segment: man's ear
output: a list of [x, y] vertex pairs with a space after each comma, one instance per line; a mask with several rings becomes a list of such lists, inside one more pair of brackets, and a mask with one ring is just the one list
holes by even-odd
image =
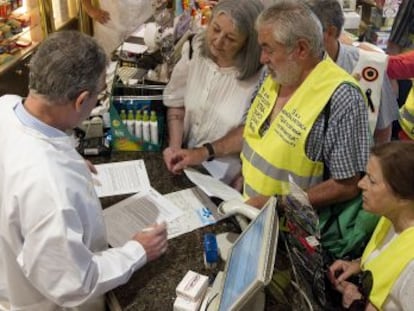
[[82, 110], [83, 105], [85, 100], [87, 100], [90, 94], [90, 92], [88, 91], [84, 91], [79, 94], [74, 103], [75, 109], [77, 112], [81, 112]]
[[309, 44], [306, 40], [302, 39], [299, 39], [297, 44], [296, 51], [297, 55], [295, 56], [298, 58], [304, 58], [308, 56], [309, 54], [310, 48]]
[[341, 33], [342, 32], [335, 27], [336, 26], [330, 25], [326, 27], [325, 34], [326, 34], [330, 37], [336, 38], [335, 39], [339, 37]]

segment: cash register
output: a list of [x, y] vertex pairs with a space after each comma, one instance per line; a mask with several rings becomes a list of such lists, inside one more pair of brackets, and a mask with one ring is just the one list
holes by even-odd
[[279, 230], [278, 215], [276, 209], [276, 198], [272, 197], [260, 211], [257, 216], [250, 223], [246, 230], [245, 229], [231, 247], [224, 272], [220, 272], [217, 276], [213, 285], [210, 289], [204, 300], [200, 310], [209, 311], [250, 310], [264, 310], [264, 288], [270, 281], [273, 274]]

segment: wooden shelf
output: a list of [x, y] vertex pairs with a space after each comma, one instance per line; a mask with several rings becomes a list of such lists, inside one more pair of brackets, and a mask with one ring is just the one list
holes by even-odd
[[24, 58], [34, 50], [39, 44], [39, 42], [31, 42], [33, 43], [29, 46], [24, 48], [21, 48], [19, 52], [13, 54], [11, 60], [8, 61], [1, 65], [0, 66], [0, 74], [4, 73], [5, 72], [10, 68], [17, 64], [20, 60]]

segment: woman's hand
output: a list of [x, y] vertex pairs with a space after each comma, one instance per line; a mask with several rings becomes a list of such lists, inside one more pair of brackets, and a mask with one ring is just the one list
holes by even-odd
[[180, 174], [186, 167], [198, 165], [205, 161], [208, 157], [208, 150], [204, 147], [189, 149], [179, 149], [168, 147], [163, 151], [164, 160], [167, 166], [168, 170], [175, 174]]
[[173, 173], [173, 169], [175, 165], [180, 159], [178, 153], [181, 149], [182, 148], [166, 147], [168, 148], [164, 149], [163, 154], [164, 161], [166, 165], [168, 170]]
[[342, 304], [344, 308], [349, 308], [354, 301], [362, 299], [362, 295], [359, 291], [357, 286], [354, 284], [350, 282], [346, 281], [342, 281], [338, 287], [337, 286], [338, 291], [342, 293]]
[[352, 261], [336, 260], [329, 268], [328, 273], [328, 277], [331, 282], [335, 288], [339, 291], [341, 291], [339, 288], [340, 284], [346, 280], [351, 276], [360, 272], [361, 272], [360, 263], [359, 261]]

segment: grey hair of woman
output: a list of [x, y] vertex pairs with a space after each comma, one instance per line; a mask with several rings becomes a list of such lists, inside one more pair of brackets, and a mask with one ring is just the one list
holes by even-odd
[[293, 50], [299, 40], [304, 40], [308, 42], [312, 56], [320, 59], [324, 52], [323, 39], [323, 32], [321, 24], [317, 17], [303, 1], [293, 0], [276, 0], [273, 5], [262, 12], [259, 16], [256, 22], [256, 29], [265, 25], [271, 25], [273, 29], [273, 37], [275, 41], [285, 45], [288, 50]]
[[88, 91], [92, 94], [99, 92], [100, 79], [106, 68], [107, 60], [104, 50], [99, 46], [93, 38], [77, 31], [62, 31], [54, 33], [45, 40], [39, 47], [30, 62], [29, 85], [30, 92], [45, 97], [50, 104], [63, 104], [75, 100], [81, 92]]
[[325, 32], [329, 26], [334, 26], [337, 30], [337, 39], [340, 35], [344, 24], [344, 16], [342, 8], [338, 0], [307, 0], [306, 2], [314, 13], [319, 19]]
[[[256, 19], [264, 8], [262, 3], [258, 0], [220, 0], [213, 9], [210, 21], [215, 17], [221, 14], [224, 14], [230, 18], [238, 32], [245, 36], [246, 36], [246, 42], [237, 54], [235, 61], [235, 67], [239, 70], [238, 80], [245, 80], [255, 75], [261, 66], [260, 59], [261, 50], [257, 38], [257, 33], [254, 27]], [[212, 58], [211, 56], [205, 39], [201, 49], [201, 55]]]

